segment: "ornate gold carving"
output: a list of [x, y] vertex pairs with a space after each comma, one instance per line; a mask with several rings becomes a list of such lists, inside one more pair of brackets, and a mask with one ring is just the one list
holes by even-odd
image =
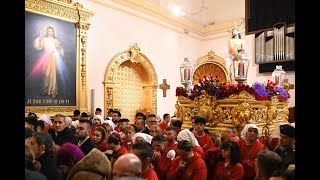
[[195, 71], [193, 77], [193, 84], [198, 84], [199, 79], [203, 79], [203, 75], [207, 75], [211, 74], [214, 76], [219, 76], [220, 78], [220, 82], [226, 82], [229, 80], [228, 79], [225, 60], [222, 57], [218, 56], [212, 51], [212, 50], [208, 52], [208, 54], [197, 59], [193, 66], [194, 66]]
[[229, 99], [216, 100], [216, 98], [208, 95], [206, 91], [202, 91], [200, 96], [196, 97], [193, 101], [187, 98], [178, 98], [175, 107], [175, 114], [178, 119], [182, 120], [183, 124], [183, 128], [191, 128], [191, 122], [190, 124], [191, 117], [197, 115], [206, 118], [208, 123], [207, 128], [211, 131], [225, 131], [226, 127], [231, 127], [239, 124], [244, 125], [248, 123], [253, 123], [257, 125], [261, 129], [265, 126], [267, 126], [271, 132], [274, 130], [274, 123], [288, 122], [288, 117], [289, 111], [287, 102], [279, 102], [276, 96], [270, 101], [260, 101], [254, 100], [245, 95], [246, 99], [241, 96], [237, 98]]
[[87, 38], [83, 36], [82, 38], [81, 36], [81, 45], [82, 43], [81, 52], [81, 79], [82, 91], [86, 90], [85, 89], [86, 83], [86, 47], [85, 49], [86, 45], [86, 40]]
[[136, 110], [141, 108], [143, 104], [143, 97], [144, 91], [142, 85], [143, 81], [142, 76], [133, 66], [135, 66], [131, 63], [124, 63], [118, 67], [115, 72], [118, 75], [114, 77], [116, 79], [113, 92], [114, 95], [113, 104], [115, 108], [119, 108], [123, 111], [121, 111], [122, 117], [130, 118], [130, 119], [134, 117], [136, 112]]
[[[145, 109], [146, 112], [157, 114], [157, 91], [158, 83], [157, 78], [154, 67], [148, 58], [142, 53], [140, 51], [136, 52], [137, 57], [132, 55], [134, 45], [129, 52], [127, 51], [117, 54], [110, 62], [105, 73], [105, 78], [104, 82], [105, 90], [105, 102], [108, 97], [106, 87], [113, 87], [113, 96], [110, 97], [109, 101], [113, 102], [112, 108], [120, 108], [121, 106], [123, 117], [129, 118], [133, 118], [137, 110]], [[108, 106], [105, 106], [105, 113], [107, 110]], [[127, 87], [127, 91], [124, 92], [125, 87]], [[123, 95], [131, 97], [125, 98]], [[130, 60], [134, 60], [134, 63]], [[141, 98], [139, 100], [135, 98]], [[135, 44], [136, 47], [140, 48]], [[135, 88], [140, 88], [139, 90]]]
[[250, 105], [250, 104], [246, 102], [242, 102], [244, 103], [239, 104], [231, 110], [231, 112], [233, 119], [233, 124], [238, 125], [243, 125], [250, 123], [255, 123], [251, 121], [251, 113], [253, 110]]
[[219, 122], [220, 124], [222, 110], [220, 107], [216, 107], [216, 101], [215, 97], [211, 96], [209, 96], [205, 90], [202, 90], [200, 96], [195, 98], [195, 102], [198, 110], [197, 116], [199, 116], [205, 118], [209, 124], [209, 126], [215, 127]]
[[106, 93], [107, 97], [105, 103], [106, 101], [106, 106], [108, 109], [112, 109], [113, 105], [113, 97], [112, 99], [113, 95], [113, 88], [111, 87], [106, 87]]
[[[80, 13], [81, 17], [80, 21], [84, 22], [94, 15], [94, 13], [82, 7], [84, 6], [77, 2], [78, 3], [70, 3], [68, 0], [64, 1], [46, 0], [25, 0], [25, 9], [29, 11], [36, 12], [42, 14], [47, 14], [53, 17], [57, 17], [66, 20], [73, 22], [79, 22], [79, 17], [78, 13], [79, 13]], [[81, 12], [78, 12], [78, 8]]]
[[294, 89], [294, 84], [290, 84], [288, 81], [288, 79], [284, 79], [283, 88], [283, 89], [287, 91], [291, 89]]
[[228, 98], [229, 99], [250, 99], [255, 100], [255, 97], [246, 91], [244, 90], [240, 92], [239, 95], [235, 94], [230, 95]]
[[136, 42], [134, 45], [134, 47], [133, 45], [130, 49], [130, 62], [131, 60], [134, 64], [135, 63], [139, 62], [140, 56], [139, 57], [140, 49], [137, 44]]
[[70, 113], [68, 114], [72, 115], [74, 110], [76, 110], [76, 107], [52, 107], [44, 108], [30, 107], [26, 107], [25, 109], [25, 113], [28, 114], [29, 112], [33, 112], [39, 115], [40, 114], [47, 114], [54, 115], [54, 114], [63, 112], [64, 113]]

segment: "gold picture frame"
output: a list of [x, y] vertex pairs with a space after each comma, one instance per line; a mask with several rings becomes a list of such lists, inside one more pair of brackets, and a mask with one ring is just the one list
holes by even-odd
[[[94, 13], [86, 9], [78, 2], [74, 3], [70, 0], [25, 0], [25, 12], [26, 16], [25, 43], [25, 76], [26, 74], [25, 83], [26, 87], [25, 92], [25, 114], [32, 112], [38, 115], [45, 114], [52, 116], [58, 113], [69, 115], [73, 115], [73, 111], [77, 109], [83, 112], [88, 112], [87, 71], [86, 46], [87, 46], [87, 32], [90, 26], [89, 19]], [[52, 44], [50, 49], [48, 44]]]

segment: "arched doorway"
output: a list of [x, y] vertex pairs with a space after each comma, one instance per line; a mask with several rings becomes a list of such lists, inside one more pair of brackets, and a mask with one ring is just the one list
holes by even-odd
[[224, 59], [222, 57], [215, 55], [215, 53], [211, 50], [208, 54], [197, 59], [193, 65], [195, 70], [193, 76], [193, 83], [191, 84], [197, 84], [199, 83], [199, 79], [202, 79], [204, 75], [208, 75], [212, 73], [213, 77], [218, 76], [220, 77], [220, 82], [229, 82], [230, 80], [227, 71], [226, 67], [226, 63]]
[[105, 111], [105, 117], [107, 117], [107, 113], [109, 108], [120, 110], [123, 118], [127, 118], [132, 121], [137, 111], [142, 112], [147, 115], [151, 113], [157, 114], [157, 78], [155, 70], [151, 62], [144, 54], [140, 52], [140, 48], [136, 44], [129, 49], [131, 50], [120, 53], [113, 57], [107, 68], [105, 75], [104, 86], [104, 93]]

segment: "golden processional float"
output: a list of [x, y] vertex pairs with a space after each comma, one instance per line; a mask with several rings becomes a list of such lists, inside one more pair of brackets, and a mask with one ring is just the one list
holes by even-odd
[[[177, 100], [175, 106], [175, 116], [183, 122], [182, 128], [192, 128], [191, 118], [194, 116], [200, 116], [206, 118], [207, 122], [206, 127], [210, 132], [218, 132], [222, 133], [229, 127], [233, 127], [236, 125], [243, 125], [250, 123], [256, 124], [260, 129], [263, 135], [269, 135], [274, 129], [274, 124], [279, 123], [287, 123], [289, 112], [287, 99], [289, 98], [289, 94], [274, 82], [268, 80], [268, 84], [257, 83], [255, 88], [259, 88], [268, 89], [273, 88], [273, 93], [269, 92], [268, 96], [260, 97], [254, 92], [254, 88], [244, 83], [239, 83], [235, 85], [228, 84], [229, 78], [227, 74], [226, 63], [222, 57], [216, 56], [214, 52], [210, 51], [207, 55], [201, 57], [192, 65], [186, 57], [180, 69], [181, 73], [181, 78], [182, 84], [186, 87], [177, 87], [176, 92]], [[234, 77], [242, 80], [247, 77], [247, 70], [242, 77]], [[279, 96], [284, 93], [288, 95]], [[191, 91], [190, 86], [194, 86]], [[246, 71], [249, 66], [247, 64]], [[216, 92], [212, 92], [213, 88]]]

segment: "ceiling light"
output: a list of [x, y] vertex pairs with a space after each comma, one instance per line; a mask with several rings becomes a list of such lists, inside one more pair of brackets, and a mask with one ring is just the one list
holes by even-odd
[[184, 13], [179, 6], [173, 6], [172, 11], [172, 13], [176, 16], [184, 16]]

